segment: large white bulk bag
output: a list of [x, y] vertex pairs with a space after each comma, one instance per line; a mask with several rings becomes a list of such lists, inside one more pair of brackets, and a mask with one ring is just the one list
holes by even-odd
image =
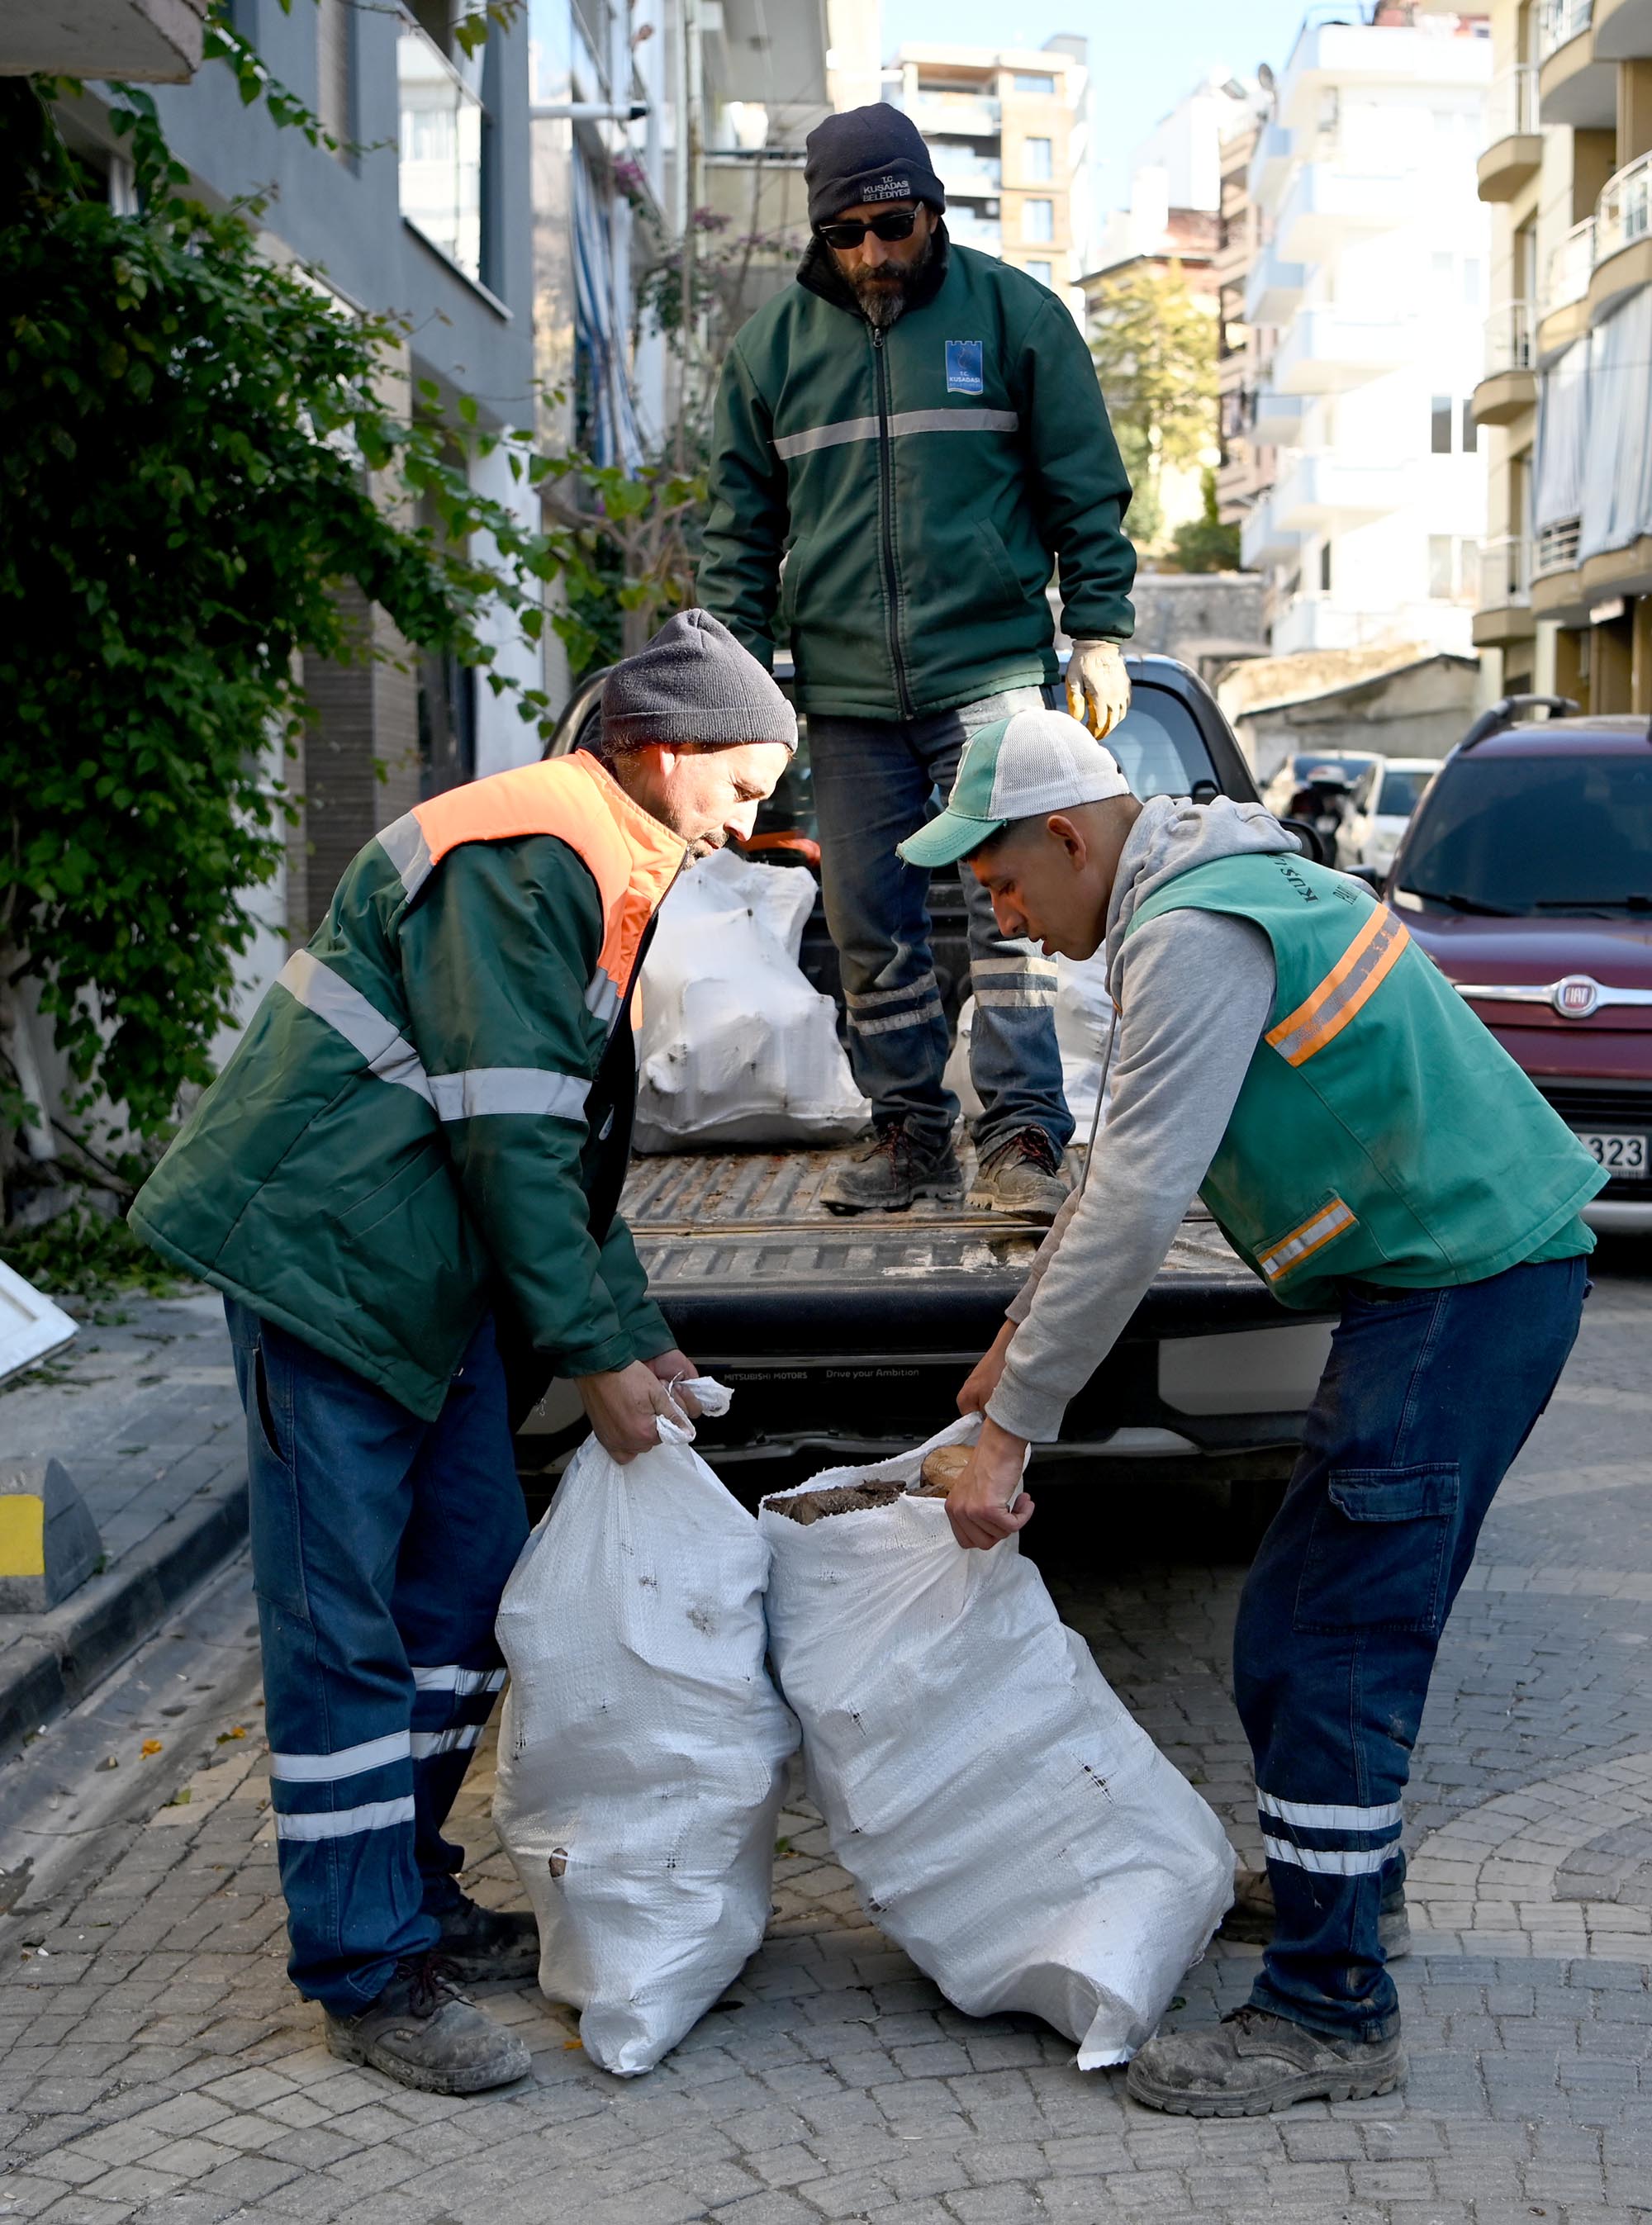
[[[1077, 2043], [1081, 2070], [1123, 2062], [1153, 2032], [1186, 1968], [1201, 1955], [1231, 1899], [1234, 1856], [1216, 1815], [1130, 1717], [1101, 1676], [1083, 1639], [1062, 1626], [1041, 1577], [1010, 1538], [985, 1553], [957, 1546], [941, 1500], [903, 1496], [886, 1506], [823, 1517], [804, 1527], [777, 1510], [791, 1492], [765, 1500], [759, 1523], [772, 1555], [767, 1609], [772, 1657], [785, 1694], [802, 1722], [810, 1789], [869, 1914], [966, 2014], [1032, 2012]], [[871, 1481], [914, 1482], [924, 1455], [936, 1445], [969, 1441], [978, 1424], [959, 1423], [922, 1448], [869, 1468], [829, 1470], [800, 1491]]]
[[662, 906], [661, 926], [642, 973], [639, 1089], [634, 1138], [638, 1151], [661, 1153], [689, 1146], [799, 1144], [824, 1147], [852, 1139], [869, 1119], [869, 1108], [855, 1087], [837, 1034], [836, 1005], [810, 986], [797, 963], [803, 932], [816, 893], [813, 875], [801, 869], [763, 865], [726, 850], [707, 858], [679, 879]]
[[[494, 1818], [540, 1925], [542, 1991], [581, 2010], [581, 2038], [595, 2063], [625, 2076], [650, 2070], [727, 1989], [760, 1943], [770, 1911], [776, 1822], [798, 1727], [766, 1675], [764, 1600], [769, 1553], [757, 1525], [670, 1423], [672, 1439], [621, 1467], [591, 1438], [577, 1452], [505, 1589], [497, 1630], [511, 1676], [501, 1723]], [[728, 1395], [715, 1385], [690, 1385], [708, 1411], [726, 1411]]]

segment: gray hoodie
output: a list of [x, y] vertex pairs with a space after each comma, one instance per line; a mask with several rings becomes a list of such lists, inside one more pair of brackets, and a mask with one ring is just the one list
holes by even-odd
[[1231, 915], [1188, 910], [1161, 916], [1125, 941], [1138, 905], [1183, 873], [1225, 856], [1293, 851], [1294, 840], [1261, 807], [1220, 798], [1205, 806], [1160, 796], [1147, 803], [1124, 847], [1109, 910], [1105, 945], [1109, 991], [1121, 1011], [1111, 1066], [1112, 1104], [1084, 1185], [1058, 1216], [1008, 1315], [1018, 1325], [1001, 1382], [987, 1411], [1007, 1431], [1036, 1442], [1057, 1437], [1065, 1405], [1106, 1356], [1157, 1273], [1219, 1145], [1256, 1044], [1268, 1024], [1276, 986], [1271, 946], [1263, 930]]

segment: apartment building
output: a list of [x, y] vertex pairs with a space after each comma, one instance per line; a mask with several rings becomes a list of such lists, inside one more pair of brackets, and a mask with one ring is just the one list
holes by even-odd
[[1478, 178], [1494, 220], [1493, 303], [1475, 410], [1490, 448], [1491, 525], [1473, 635], [1484, 653], [1491, 692], [1565, 693], [1595, 712], [1652, 711], [1652, 0], [1496, 0], [1492, 20], [1496, 74]]
[[884, 98], [910, 114], [927, 141], [948, 198], [947, 227], [952, 238], [1010, 263], [1064, 295], [1079, 321], [1083, 315], [1080, 281], [1088, 266], [1091, 240], [1087, 41], [1063, 34], [1039, 48], [986, 48], [903, 43], [884, 79]]
[[1220, 204], [1211, 269], [1217, 289], [1218, 321], [1217, 398], [1220, 461], [1217, 473], [1219, 515], [1226, 524], [1240, 524], [1272, 484], [1275, 471], [1274, 446], [1257, 437], [1256, 412], [1263, 366], [1271, 358], [1276, 337], [1271, 326], [1252, 323], [1248, 299], [1250, 274], [1258, 257], [1260, 212], [1251, 197], [1249, 178], [1261, 126], [1254, 119], [1231, 132], [1221, 141]]
[[[1246, 189], [1254, 206], [1254, 253], [1244, 291], [1244, 320], [1269, 346], [1246, 357], [1253, 387], [1244, 436], [1255, 496], [1241, 525], [1244, 563], [1266, 574], [1274, 653], [1412, 649], [1418, 656], [1470, 651], [1486, 513], [1486, 459], [1471, 398], [1480, 374], [1490, 231], [1475, 176], [1493, 53], [1485, 15], [1431, 7], [1420, 0], [1375, 0], [1361, 22], [1326, 21], [1316, 13], [1303, 26], [1252, 148]], [[1257, 460], [1270, 447], [1277, 451], [1271, 476]]]
[[200, 65], [208, 0], [80, 0], [72, 7], [59, 0], [10, 0], [0, 16], [0, 75], [39, 74], [184, 83]]

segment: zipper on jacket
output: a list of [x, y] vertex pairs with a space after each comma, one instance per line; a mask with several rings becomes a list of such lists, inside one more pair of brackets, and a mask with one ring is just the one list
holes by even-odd
[[888, 610], [888, 643], [901, 713], [905, 719], [915, 716], [900, 641], [897, 574], [893, 536], [894, 493], [891, 440], [887, 364], [882, 329], [871, 326], [879, 423], [880, 517], [880, 551]]

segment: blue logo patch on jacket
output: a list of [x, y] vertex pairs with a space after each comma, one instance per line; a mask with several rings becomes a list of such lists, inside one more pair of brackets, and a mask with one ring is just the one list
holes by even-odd
[[978, 395], [984, 393], [983, 344], [979, 340], [950, 340], [945, 343], [946, 383], [947, 391]]

